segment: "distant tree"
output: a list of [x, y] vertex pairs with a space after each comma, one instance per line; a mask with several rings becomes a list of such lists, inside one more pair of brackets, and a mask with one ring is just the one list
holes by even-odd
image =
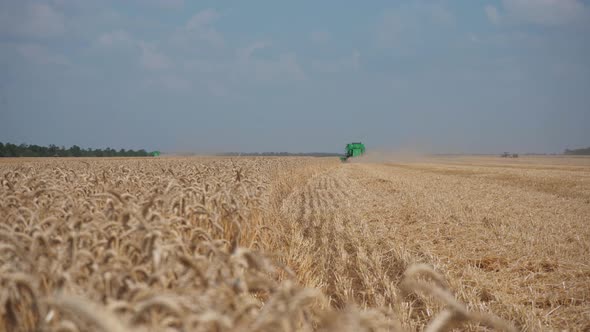
[[590, 155], [590, 147], [586, 148], [574, 149], [573, 150], [567, 149], [565, 150], [564, 154], [569, 155]]
[[16, 147], [16, 151], [17, 156], [31, 157], [29, 152], [28, 151], [28, 146], [26, 143], [22, 143]]
[[74, 157], [81, 157], [82, 155], [82, 150], [79, 146], [75, 145], [74, 145], [68, 150], [70, 150], [70, 154]]
[[59, 149], [56, 145], [52, 144], [50, 144], [47, 150], [47, 155], [50, 157], [57, 156], [58, 150]]
[[66, 149], [66, 147], [65, 146], [61, 146], [60, 149], [60, 156], [63, 157], [71, 157], [71, 153], [70, 149]]
[[29, 145], [28, 148], [29, 153], [31, 157], [38, 157], [42, 152], [39, 146], [35, 145]]
[[25, 143], [18, 145], [0, 142], [0, 157], [82, 157], [103, 157], [126, 156], [148, 156], [152, 155], [143, 149], [138, 151], [121, 149], [118, 151], [109, 147], [103, 150], [101, 149], [90, 149], [92, 148], [83, 149], [75, 144], [69, 148], [62, 146], [61, 147], [51, 144], [48, 147], [36, 145], [29, 145]]
[[16, 145], [9, 143], [8, 142], [5, 146], [5, 156], [8, 157], [17, 157], [18, 155], [18, 148]]

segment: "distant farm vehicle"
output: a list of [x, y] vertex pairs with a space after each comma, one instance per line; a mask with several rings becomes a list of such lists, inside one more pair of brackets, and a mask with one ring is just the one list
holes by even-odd
[[518, 158], [519, 156], [519, 155], [515, 153], [513, 154], [506, 152], [504, 152], [501, 156], [501, 157], [506, 158]]
[[153, 157], [159, 157], [160, 155], [160, 151], [152, 151], [154, 152], [150, 152], [149, 155]]
[[341, 157], [340, 158], [342, 162], [346, 162], [349, 158], [359, 157], [365, 153], [365, 146], [363, 143], [359, 142], [354, 142], [346, 145], [345, 151], [345, 155]]

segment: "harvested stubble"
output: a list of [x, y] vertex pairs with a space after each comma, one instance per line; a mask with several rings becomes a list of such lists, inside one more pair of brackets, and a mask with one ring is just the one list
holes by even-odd
[[[7, 331], [193, 331], [397, 330], [425, 328], [429, 331], [442, 331], [466, 322], [508, 330], [513, 329], [509, 324], [485, 312], [472, 313], [456, 300], [439, 274], [423, 265], [410, 267], [404, 276], [401, 270], [371, 287], [379, 274], [388, 275], [390, 271], [379, 270], [382, 262], [356, 251], [350, 259], [359, 274], [339, 285], [337, 273], [329, 283], [316, 277], [318, 269], [338, 271], [338, 267], [327, 266], [347, 260], [333, 255], [350, 251], [356, 240], [340, 242], [335, 236], [369, 236], [361, 230], [349, 231], [350, 223], [331, 222], [327, 225], [344, 228], [328, 232], [319, 225], [302, 223], [306, 218], [317, 222], [341, 216], [329, 213], [340, 206], [331, 206], [329, 192], [307, 194], [305, 183], [319, 181], [328, 189], [344, 185], [320, 175], [339, 167], [338, 160], [303, 158], [255, 158], [223, 159], [172, 158], [106, 160], [80, 159], [0, 164], [0, 326]], [[324, 266], [306, 266], [314, 261], [304, 258], [312, 249], [325, 256]], [[411, 313], [417, 302], [432, 319], [430, 325], [423, 315], [416, 316]], [[297, 211], [291, 211], [297, 201], [304, 207]], [[427, 295], [439, 302], [423, 299], [419, 295]], [[334, 190], [335, 195], [347, 195], [346, 191]], [[409, 259], [398, 266], [405, 269]]]

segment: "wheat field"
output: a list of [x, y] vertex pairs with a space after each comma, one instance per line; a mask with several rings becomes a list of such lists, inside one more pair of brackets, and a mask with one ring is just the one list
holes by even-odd
[[258, 157], [223, 158], [219, 157], [12, 159], [0, 159], [0, 330], [13, 331], [445, 331], [455, 329], [470, 331], [590, 331], [590, 158], [526, 157], [511, 160], [493, 157], [444, 157], [399, 158], [379, 155], [344, 164], [335, 158]]

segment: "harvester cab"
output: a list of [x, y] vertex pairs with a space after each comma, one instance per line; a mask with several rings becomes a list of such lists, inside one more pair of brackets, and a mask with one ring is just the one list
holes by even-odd
[[365, 152], [365, 148], [364, 144], [360, 142], [355, 142], [357, 143], [350, 143], [346, 145], [345, 151], [345, 155], [341, 157], [340, 156], [341, 161], [345, 162], [350, 158], [357, 157], [363, 155]]

